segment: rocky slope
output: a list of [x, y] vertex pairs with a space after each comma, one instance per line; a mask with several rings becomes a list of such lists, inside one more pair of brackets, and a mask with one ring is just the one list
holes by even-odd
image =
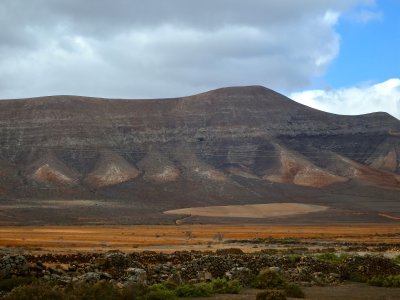
[[[8, 210], [2, 209], [1, 203], [14, 204], [18, 201], [39, 201], [45, 199], [103, 199], [124, 202], [125, 208], [92, 208], [86, 212], [81, 210], [62, 212], [66, 222], [76, 221], [80, 213], [92, 214], [92, 221], [120, 220], [121, 212], [125, 213], [125, 222], [142, 222], [142, 217], [151, 223], [167, 217], [160, 214], [153, 219], [145, 217], [168, 209], [195, 206], [253, 203], [294, 202], [324, 203], [337, 209], [362, 212], [366, 214], [388, 212], [400, 217], [399, 193], [400, 189], [400, 121], [386, 113], [375, 113], [357, 116], [338, 116], [306, 107], [262, 86], [224, 88], [189, 97], [153, 100], [116, 100], [70, 96], [56, 96], [28, 99], [0, 101], [0, 218], [4, 222], [17, 222], [22, 219], [35, 219], [39, 212], [18, 209]], [[51, 211], [40, 215], [47, 222], [54, 222]]]

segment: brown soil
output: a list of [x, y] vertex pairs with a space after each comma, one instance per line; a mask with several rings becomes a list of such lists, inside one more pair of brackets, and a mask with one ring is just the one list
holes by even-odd
[[397, 288], [386, 288], [369, 286], [364, 284], [348, 284], [344, 285], [331, 287], [316, 287], [303, 288], [307, 296], [307, 299], [318, 300], [341, 300], [345, 299], [352, 300], [395, 300], [400, 299], [400, 290]]
[[318, 167], [300, 154], [293, 151], [290, 151], [279, 145], [275, 144], [274, 146], [278, 151], [280, 158], [281, 168], [279, 174], [266, 175], [263, 178], [272, 182], [283, 183], [293, 183], [297, 185], [321, 188], [339, 182], [346, 182], [348, 179], [331, 173]]
[[[396, 300], [400, 299], [400, 290], [397, 288], [385, 288], [368, 286], [364, 284], [355, 284], [347, 284], [336, 286], [316, 287], [318, 286], [302, 288], [306, 295], [305, 299], [314, 300], [391, 300]], [[216, 295], [212, 297], [203, 298], [200, 299], [208, 300], [251, 300], [256, 298], [256, 294], [261, 290], [249, 289], [244, 289], [239, 295]], [[184, 299], [199, 299], [201, 298], [181, 298]], [[287, 298], [291, 300], [296, 298]]]
[[269, 204], [239, 205], [219, 206], [198, 207], [170, 210], [163, 213], [167, 214], [190, 215], [196, 216], [217, 217], [232, 217], [255, 218], [263, 218], [287, 216], [308, 213], [323, 211], [328, 208], [325, 206], [291, 203], [271, 203]]
[[105, 186], [113, 185], [129, 181], [139, 176], [141, 172], [133, 166], [128, 163], [124, 158], [117, 154], [110, 151], [103, 151], [100, 159], [94, 171], [91, 172], [85, 179], [88, 184], [92, 187], [97, 188]]

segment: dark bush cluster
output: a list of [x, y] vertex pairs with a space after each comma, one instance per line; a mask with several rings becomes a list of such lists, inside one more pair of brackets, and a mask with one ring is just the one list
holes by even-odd
[[0, 291], [4, 291], [8, 292], [12, 290], [16, 287], [29, 284], [37, 280], [36, 278], [32, 277], [14, 277], [10, 278], [2, 279], [0, 281]]
[[15, 288], [8, 294], [2, 299], [7, 300], [29, 300], [33, 299], [48, 300], [66, 300], [64, 292], [57, 288], [51, 286], [47, 284], [39, 283], [28, 285], [23, 285]]
[[266, 290], [261, 292], [256, 295], [256, 300], [287, 300], [286, 295], [284, 291], [277, 289], [268, 289]]
[[252, 284], [253, 288], [263, 289], [272, 288], [283, 289], [285, 286], [287, 282], [286, 281], [281, 275], [274, 271], [267, 269], [268, 270], [261, 271], [257, 277], [255, 279]]
[[338, 265], [345, 261], [349, 256], [350, 255], [346, 254], [336, 255], [337, 254], [330, 252], [326, 252], [328, 253], [323, 253], [316, 256], [317, 259], [321, 261], [327, 262]]
[[137, 284], [128, 285], [123, 288], [118, 288], [107, 281], [101, 281], [94, 284], [84, 283], [69, 285], [65, 287], [61, 287], [53, 284], [41, 282], [16, 281], [12, 284], [8, 283], [3, 290], [10, 291], [4, 298], [4, 300], [29, 300], [33, 299], [48, 300], [78, 300], [82, 299], [93, 300], [99, 299], [104, 300], [173, 300], [179, 297], [205, 297], [210, 296], [216, 293], [225, 294], [236, 294], [240, 292], [240, 283], [236, 280], [229, 281], [225, 279], [218, 279], [209, 282], [194, 284], [175, 285], [171, 284], [155, 284], [148, 287]]
[[286, 296], [294, 298], [304, 298], [305, 294], [298, 285], [287, 282], [281, 275], [274, 271], [269, 269], [261, 272], [259, 274], [253, 282], [252, 285], [253, 287], [261, 289], [265, 289], [267, 290], [258, 294], [257, 299], [286, 299]]
[[374, 277], [367, 282], [369, 285], [383, 287], [393, 287], [400, 288], [400, 275], [389, 275], [391, 276], [381, 277]]
[[395, 264], [400, 265], [400, 255], [396, 255], [398, 256], [395, 256], [392, 260]]
[[120, 290], [113, 285], [105, 281], [101, 281], [95, 284], [82, 284], [74, 286], [69, 286], [65, 288], [48, 283], [41, 282], [37, 282], [27, 285], [23, 285], [13, 289], [10, 293], [5, 296], [3, 300], [29, 300], [33, 299], [48, 300], [61, 300], [98, 299], [111, 300], [115, 299], [117, 300], [140, 299], [133, 297], [124, 297]]
[[229, 281], [225, 279], [217, 279], [208, 283], [190, 284], [181, 285], [177, 287], [176, 291], [176, 295], [180, 297], [206, 297], [216, 293], [223, 294], [239, 294], [241, 287], [239, 281], [235, 280]]
[[211, 282], [212, 288], [215, 293], [224, 294], [237, 294], [239, 293], [241, 288], [240, 284], [238, 280], [233, 280], [229, 281], [225, 279], [217, 279]]
[[285, 286], [285, 290], [286, 296], [294, 298], [305, 298], [305, 295], [301, 288], [298, 285], [290, 283]]

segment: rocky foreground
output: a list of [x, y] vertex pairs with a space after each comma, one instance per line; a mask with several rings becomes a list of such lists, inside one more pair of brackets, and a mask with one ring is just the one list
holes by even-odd
[[[262, 251], [250, 254], [246, 254], [236, 248], [232, 248], [209, 252], [183, 251], [170, 254], [158, 253], [149, 251], [145, 252], [128, 254], [120, 252], [67, 254], [63, 255], [52, 254], [32, 255], [3, 255], [0, 259], [0, 288], [5, 286], [1, 282], [18, 278], [29, 278], [62, 286], [107, 282], [118, 289], [123, 289], [133, 284], [152, 287], [156, 284], [162, 284], [168, 286], [195, 286], [202, 283], [223, 279], [227, 282], [233, 282], [243, 287], [253, 286], [258, 284], [263, 288], [276, 288], [270, 277], [302, 286], [334, 286], [346, 281], [368, 282], [374, 285], [400, 286], [400, 259], [391, 259], [378, 255], [364, 255], [336, 254], [324, 251], [320, 253], [304, 254], [304, 249], [292, 249], [292, 254], [269, 254]], [[260, 274], [264, 274], [264, 282], [260, 285]], [[6, 296], [9, 290], [2, 290], [0, 295]]]

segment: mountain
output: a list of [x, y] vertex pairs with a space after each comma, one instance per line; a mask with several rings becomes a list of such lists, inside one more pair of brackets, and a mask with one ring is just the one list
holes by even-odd
[[72, 96], [56, 96], [0, 101], [0, 224], [57, 223], [147, 223], [171, 222], [177, 217], [162, 214], [164, 210], [198, 206], [293, 202], [326, 205], [331, 209], [321, 213], [291, 218], [288, 222], [340, 222], [393, 221], [400, 217], [400, 121], [388, 114], [381, 112], [355, 116], [336, 115], [309, 108], [271, 90], [260, 86], [224, 88], [188, 97], [151, 100], [130, 100], [106, 99]]

